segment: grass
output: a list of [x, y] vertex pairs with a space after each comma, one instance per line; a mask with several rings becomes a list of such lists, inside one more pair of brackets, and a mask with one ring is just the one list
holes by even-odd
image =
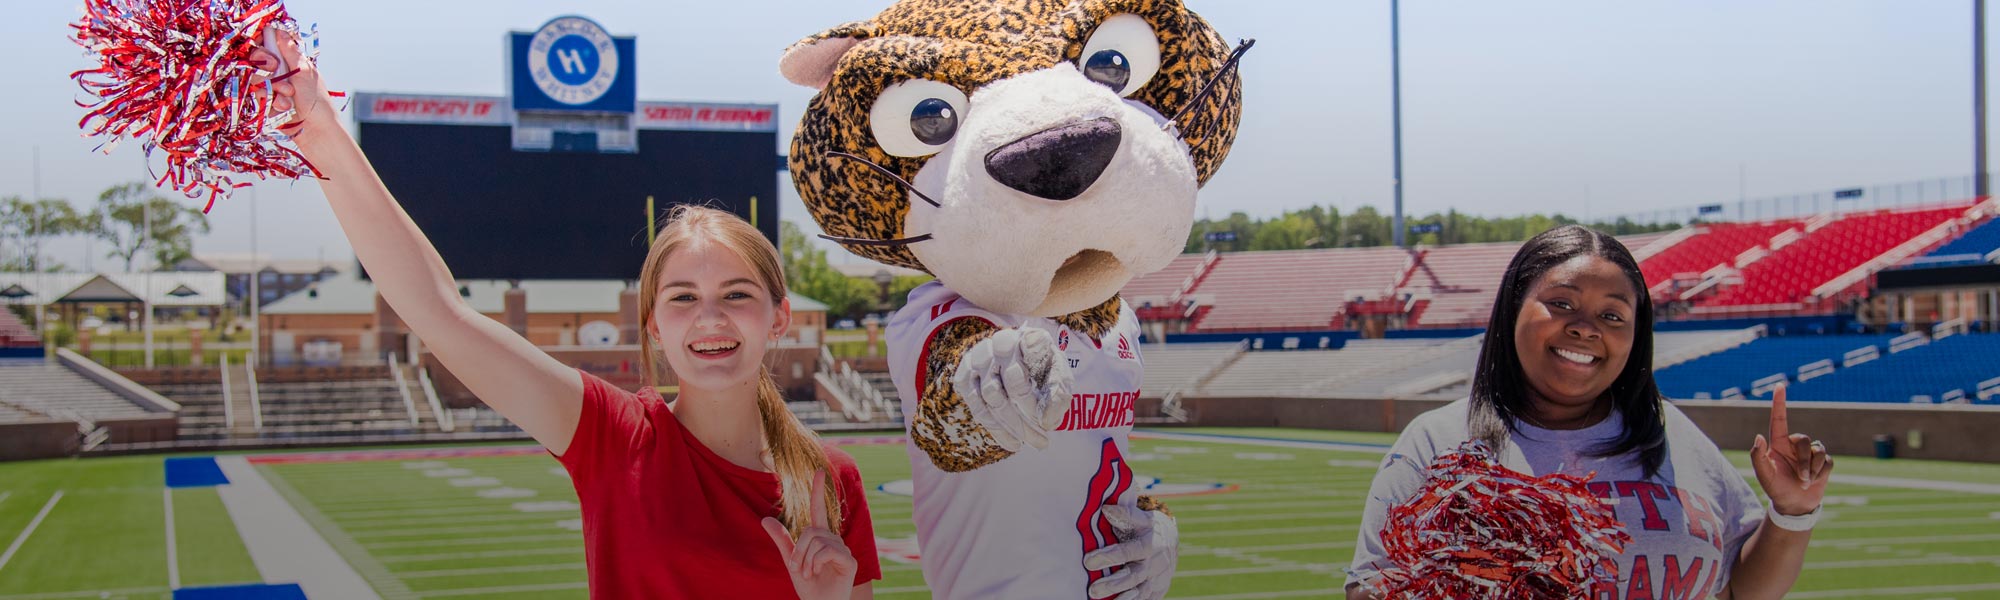
[[[469, 594], [481, 598], [586, 598], [581, 535], [564, 524], [579, 517], [574, 508], [530, 513], [514, 509], [515, 502], [575, 501], [557, 463], [544, 455], [444, 459], [445, 467], [468, 472], [437, 474], [393, 460], [265, 465], [258, 467], [380, 592]], [[1360, 512], [1380, 451], [1258, 446], [1236, 441], [1186, 441], [1135, 437], [1131, 458], [1137, 472], [1173, 483], [1221, 483], [1239, 486], [1228, 493], [1168, 498], [1181, 524], [1181, 558], [1171, 597], [1331, 597], [1352, 554]], [[0, 464], [0, 545], [8, 544], [56, 489], [65, 497], [11, 563], [0, 567], [0, 600], [20, 594], [120, 590], [109, 597], [161, 598], [166, 582], [159, 456]], [[1808, 598], [2000, 598], [2000, 496], [1835, 483], [1794, 596]], [[257, 579], [212, 490], [181, 490], [174, 493], [181, 576], [188, 586]], [[1842, 473], [2000, 485], [2000, 465], [1844, 457], [1836, 469]], [[848, 446], [870, 487], [909, 476], [907, 457], [901, 445]], [[909, 498], [871, 491], [868, 500], [879, 538], [894, 540], [914, 537]], [[1174, 431], [1383, 445], [1393, 434], [1213, 428]], [[928, 598], [918, 566], [883, 560], [885, 579], [876, 583], [876, 596], [890, 600]], [[533, 492], [530, 498], [485, 498], [449, 479], [492, 476], [501, 486]], [[1748, 465], [1744, 453], [1730, 452], [1739, 465]]]

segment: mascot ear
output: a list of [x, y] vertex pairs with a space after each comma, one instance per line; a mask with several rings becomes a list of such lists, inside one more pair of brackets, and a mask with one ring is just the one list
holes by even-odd
[[863, 20], [844, 24], [806, 38], [787, 48], [780, 60], [780, 71], [786, 79], [796, 84], [821, 90], [831, 81], [838, 59], [861, 41], [874, 36], [874, 25]]

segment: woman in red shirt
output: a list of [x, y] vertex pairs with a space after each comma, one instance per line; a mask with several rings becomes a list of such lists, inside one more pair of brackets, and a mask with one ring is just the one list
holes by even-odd
[[[356, 144], [345, 133], [312, 64], [302, 59], [295, 38], [282, 40], [278, 51], [297, 73], [273, 85], [279, 111], [297, 108], [291, 124], [298, 149], [327, 176], [320, 183], [341, 226], [381, 294], [441, 361], [480, 398], [543, 444], [568, 469], [580, 499], [590, 591], [599, 598], [872, 598], [872, 581], [881, 578], [861, 479], [850, 455], [823, 444], [788, 411], [762, 363], [767, 347], [789, 329], [790, 308], [776, 250], [760, 233], [736, 216], [712, 209], [683, 208], [653, 242], [641, 276], [640, 300], [645, 388], [633, 394], [555, 360], [511, 330], [465, 305], [438, 253], [389, 194]], [[652, 391], [653, 364], [662, 355], [679, 380], [679, 394], [670, 402]]]

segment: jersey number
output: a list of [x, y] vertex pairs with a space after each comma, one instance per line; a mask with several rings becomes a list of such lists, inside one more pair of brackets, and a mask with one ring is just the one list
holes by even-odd
[[[1091, 480], [1086, 503], [1075, 522], [1080, 535], [1084, 554], [1118, 543], [1115, 533], [1108, 519], [1103, 513], [1103, 507], [1116, 504], [1118, 500], [1131, 486], [1133, 478], [1132, 471], [1113, 440], [1107, 438], [1102, 443], [1100, 455], [1100, 467]], [[1117, 571], [1120, 567], [1112, 567], [1107, 569], [1088, 571], [1088, 582], [1094, 582]]]

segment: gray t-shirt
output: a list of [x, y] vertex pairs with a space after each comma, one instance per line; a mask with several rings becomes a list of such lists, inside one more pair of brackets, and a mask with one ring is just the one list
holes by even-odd
[[[1633, 539], [1617, 559], [1619, 580], [1594, 582], [1591, 600], [1674, 599], [1706, 598], [1725, 588], [1741, 548], [1763, 520], [1763, 508], [1756, 493], [1710, 439], [1670, 403], [1663, 403], [1668, 453], [1654, 478], [1645, 479], [1636, 453], [1604, 458], [1589, 457], [1588, 452], [1622, 433], [1622, 415], [1615, 411], [1601, 422], [1580, 430], [1549, 430], [1518, 422], [1500, 459], [1503, 467], [1538, 476], [1557, 472], [1581, 476], [1596, 472], [1586, 486], [1595, 496], [1617, 500], [1616, 515]], [[1388, 567], [1380, 536], [1389, 508], [1413, 496], [1424, 485], [1424, 470], [1437, 455], [1455, 450], [1470, 437], [1467, 426], [1470, 399], [1463, 399], [1418, 416], [1401, 434], [1374, 479], [1367, 500], [1348, 584]]]

